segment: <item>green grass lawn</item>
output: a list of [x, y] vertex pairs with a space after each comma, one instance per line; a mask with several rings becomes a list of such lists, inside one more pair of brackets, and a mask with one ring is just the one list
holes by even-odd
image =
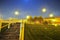
[[50, 25], [45, 25], [33, 24], [25, 24], [24, 36], [24, 40], [60, 40], [60, 26], [54, 27], [56, 26]]

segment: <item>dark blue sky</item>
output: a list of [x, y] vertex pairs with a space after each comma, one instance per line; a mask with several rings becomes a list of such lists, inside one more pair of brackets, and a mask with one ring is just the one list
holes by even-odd
[[19, 18], [23, 18], [27, 16], [26, 15], [36, 16], [40, 16], [42, 14], [41, 9], [45, 7], [47, 10], [47, 12], [42, 15], [45, 17], [46, 17], [50, 14], [48, 13], [52, 13], [56, 16], [60, 16], [60, 0], [0, 0], [0, 15], [3, 15], [4, 18], [15, 17], [14, 12], [15, 10], [19, 10], [20, 11]]

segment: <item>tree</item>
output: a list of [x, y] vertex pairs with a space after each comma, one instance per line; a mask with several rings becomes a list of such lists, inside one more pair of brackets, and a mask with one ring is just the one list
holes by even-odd
[[43, 17], [41, 16], [39, 16], [38, 19], [40, 23], [43, 23]]
[[52, 21], [50, 20], [48, 21], [50, 25], [52, 25]]
[[34, 17], [34, 21], [37, 21], [38, 19], [35, 15]]
[[33, 21], [33, 20], [32, 16], [27, 16], [27, 21], [31, 21], [29, 22]]
[[43, 24], [48, 25], [48, 22], [46, 21], [44, 21]]

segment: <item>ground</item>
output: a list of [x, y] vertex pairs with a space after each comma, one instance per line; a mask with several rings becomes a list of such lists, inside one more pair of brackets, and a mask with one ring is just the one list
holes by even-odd
[[[60, 40], [60, 25], [56, 26], [52, 25], [46, 25], [34, 24], [24, 24], [24, 40]], [[0, 33], [0, 40], [19, 40], [19, 36], [20, 32], [19, 34], [20, 30], [20, 24], [16, 25], [17, 24], [15, 24], [11, 25], [11, 26], [8, 30], [8, 27], [7, 26], [3, 28], [1, 32]]]

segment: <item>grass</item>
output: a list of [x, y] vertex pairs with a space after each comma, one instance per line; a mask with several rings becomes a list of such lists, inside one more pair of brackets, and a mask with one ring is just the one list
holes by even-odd
[[50, 25], [45, 25], [33, 24], [34, 25], [30, 24], [25, 24], [25, 29], [24, 33], [25, 31], [24, 38], [25, 36], [24, 40], [60, 40], [60, 26], [54, 27], [56, 26]]

